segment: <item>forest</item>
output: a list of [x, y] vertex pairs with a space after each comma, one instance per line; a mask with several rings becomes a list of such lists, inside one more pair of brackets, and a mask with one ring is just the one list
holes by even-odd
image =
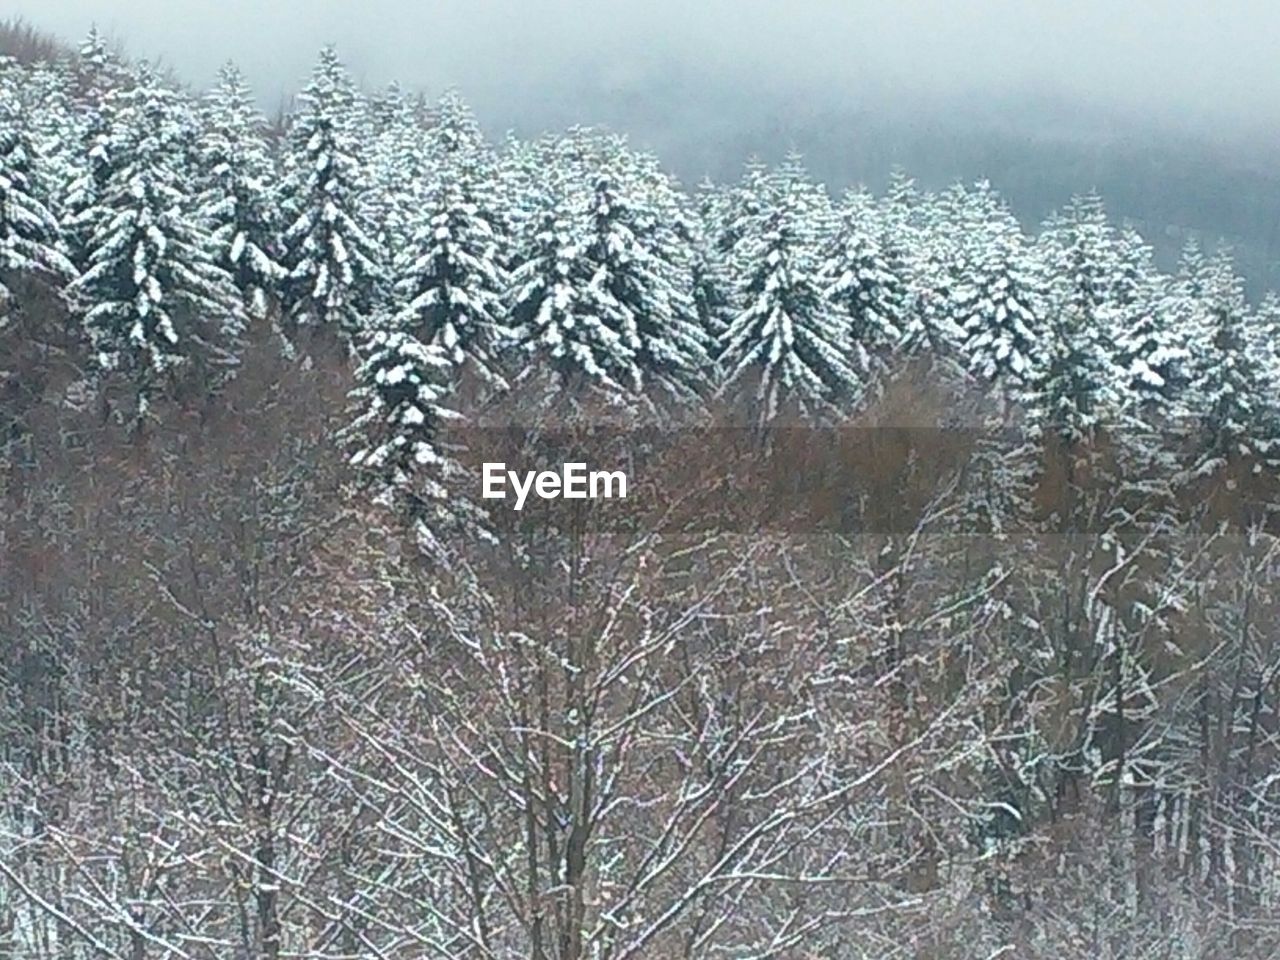
[[[858, 188], [834, 198], [797, 156], [689, 189], [623, 136], [595, 128], [490, 143], [459, 92], [363, 91], [329, 47], [287, 112], [269, 121], [232, 63], [207, 93], [187, 90], [154, 64], [126, 60], [94, 29], [76, 52], [30, 40], [0, 62], [0, 956], [26, 960], [401, 960], [731, 960], [1068, 958], [1258, 960], [1280, 954], [1280, 538], [1280, 295], [1249, 296], [1228, 251], [1188, 242], [1175, 271], [1158, 270], [1144, 236], [1085, 193], [1027, 232], [988, 181], [928, 191], [897, 170], [881, 194]], [[479, 463], [628, 465], [627, 500], [510, 506], [480, 499]]]

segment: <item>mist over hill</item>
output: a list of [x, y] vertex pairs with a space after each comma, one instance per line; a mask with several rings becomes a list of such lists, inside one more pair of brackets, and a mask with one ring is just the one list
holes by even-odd
[[473, 99], [482, 122], [495, 137], [510, 127], [524, 136], [577, 124], [600, 125], [628, 135], [637, 146], [652, 150], [690, 187], [706, 175], [719, 182], [737, 179], [748, 156], [776, 162], [792, 148], [802, 153], [811, 172], [835, 192], [860, 184], [880, 192], [895, 168], [901, 168], [926, 189], [940, 190], [955, 181], [991, 180], [1029, 230], [1074, 194], [1098, 190], [1116, 220], [1131, 222], [1154, 244], [1160, 264], [1169, 268], [1187, 237], [1196, 237], [1207, 247], [1227, 243], [1254, 293], [1280, 286], [1280, 148], [1275, 140], [1237, 135], [1198, 135], [1154, 116], [1056, 96], [1009, 93], [997, 99], [903, 99], [835, 88], [821, 90], [815, 99], [798, 100], [795, 91], [748, 79], [725, 85], [707, 71], [671, 59], [642, 74], [587, 67], [552, 81], [553, 93], [535, 102], [507, 99], [481, 88]]
[[1280, 75], [1265, 37], [1276, 35], [1275, 12], [1267, 3], [1236, 3], [1228, 19], [1189, 2], [1073, 4], [1070, 9], [1020, 8], [983, 0], [957, 5], [915, 0], [896, 4], [809, 2], [783, 5], [709, 2], [690, 9], [666, 0], [644, 5], [613, 1], [585, 6], [553, 0], [520, 4], [478, 3], [438, 11], [388, 0], [364, 4], [230, 1], [218, 5], [66, 0], [56, 5], [16, 0], [9, 7], [41, 30], [75, 42], [94, 21], [134, 57], [157, 58], [193, 87], [206, 88], [226, 55], [238, 61], [268, 114], [288, 108], [321, 44], [334, 42], [359, 81], [372, 91], [395, 79], [432, 97], [455, 84], [472, 104], [490, 137], [558, 131], [575, 124], [606, 126], [652, 151], [690, 187], [701, 177], [735, 180], [750, 155], [776, 162], [792, 147], [834, 192], [859, 182], [878, 190], [897, 165], [930, 190], [986, 177], [1000, 190], [1028, 230], [1077, 193], [1099, 190], [1114, 218], [1141, 228], [1166, 268], [1187, 237], [1229, 244], [1253, 294], [1280, 285]]

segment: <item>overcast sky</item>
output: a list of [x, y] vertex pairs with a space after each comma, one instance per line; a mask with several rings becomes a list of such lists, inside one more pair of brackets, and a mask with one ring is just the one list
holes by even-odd
[[295, 90], [321, 44], [333, 42], [355, 73], [373, 86], [397, 78], [409, 86], [436, 89], [455, 83], [482, 109], [536, 112], [546, 97], [567, 98], [564, 79], [631, 94], [674, 65], [712, 84], [762, 86], [786, 96], [838, 96], [860, 103], [978, 101], [1004, 95], [1064, 97], [1130, 114], [1140, 110], [1163, 124], [1209, 136], [1271, 136], [1280, 126], [1280, 6], [1273, 0], [1070, 0], [891, 0], [449, 0], [6, 0], [6, 9], [64, 37], [79, 39], [92, 22], [123, 41], [132, 56], [161, 58], [195, 85], [204, 85], [228, 56], [240, 63], [268, 105]]

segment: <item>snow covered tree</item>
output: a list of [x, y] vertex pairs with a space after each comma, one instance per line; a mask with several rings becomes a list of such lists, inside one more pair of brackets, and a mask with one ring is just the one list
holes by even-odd
[[74, 174], [68, 178], [60, 205], [73, 261], [84, 269], [91, 237], [97, 225], [93, 221], [93, 212], [98, 209], [99, 194], [114, 168], [114, 159], [111, 152], [115, 106], [118, 101], [111, 93], [129, 86], [130, 81], [127, 71], [107, 44], [105, 38], [93, 27], [80, 49], [76, 67], [76, 100], [80, 107], [77, 128], [79, 142], [74, 161]]
[[435, 177], [447, 176], [458, 167], [474, 169], [486, 168], [492, 164], [494, 158], [472, 110], [456, 89], [449, 89], [441, 96], [436, 105], [424, 139], [426, 156]]
[[576, 128], [566, 137], [542, 141], [518, 159], [523, 169], [512, 219], [517, 228], [511, 298], [516, 340], [532, 355], [546, 358], [557, 382], [552, 392], [594, 393], [608, 405], [631, 406], [640, 394], [691, 397], [692, 384], [704, 374], [707, 359], [692, 293], [691, 239], [695, 229], [665, 176], [651, 160], [630, 153], [622, 139]]
[[662, 197], [666, 183], [659, 173], [633, 160], [598, 171], [587, 213], [585, 254], [594, 269], [592, 285], [616, 304], [617, 332], [635, 353], [635, 391], [654, 387], [657, 394], [689, 400], [696, 396], [696, 388], [708, 362], [706, 344], [693, 302], [688, 227], [683, 227], [683, 213], [672, 196]]
[[370, 188], [366, 194], [365, 208], [369, 222], [375, 226], [378, 243], [386, 250], [384, 261], [393, 265], [406, 255], [428, 193], [430, 166], [419, 105], [394, 82], [374, 104], [374, 135], [369, 158]]
[[251, 315], [264, 317], [269, 299], [284, 274], [277, 260], [278, 216], [272, 192], [275, 169], [264, 134], [265, 121], [254, 105], [251, 95], [238, 68], [229, 63], [220, 70], [217, 84], [207, 97], [201, 119], [203, 133], [199, 146], [204, 188], [199, 211], [218, 246], [220, 264], [232, 274]]
[[[639, 380], [634, 333], [625, 332], [626, 318], [619, 303], [595, 285], [596, 269], [585, 253], [587, 241], [571, 212], [557, 204], [541, 214], [530, 245], [512, 270], [510, 299], [514, 341], [538, 364], [545, 362], [554, 373], [561, 389], [573, 394], [584, 388], [599, 391], [615, 402], [631, 391]], [[537, 373], [536, 369], [527, 369], [521, 378]]]
[[1112, 421], [1121, 408], [1122, 397], [1101, 331], [1088, 322], [1087, 315], [1069, 308], [1050, 315], [1044, 352], [1045, 360], [1029, 384], [1031, 414], [1038, 433], [1055, 434], [1066, 444], [1076, 444], [1092, 438], [1099, 426]]
[[1109, 296], [1110, 304], [1111, 339], [1115, 346], [1115, 363], [1134, 404], [1142, 411], [1171, 413], [1170, 404], [1186, 385], [1190, 355], [1177, 320], [1177, 311], [1163, 311], [1158, 282], [1149, 247], [1134, 229], [1120, 231], [1116, 241], [1119, 266]]
[[409, 332], [423, 343], [437, 349], [449, 362], [493, 389], [505, 386], [498, 355], [509, 335], [506, 330], [504, 297], [507, 287], [502, 239], [459, 181], [449, 181], [434, 187], [411, 243], [396, 269], [395, 294], [401, 305], [391, 322], [392, 329]]
[[32, 281], [58, 291], [73, 278], [75, 271], [66, 254], [59, 224], [38, 193], [36, 166], [40, 162], [29, 134], [23, 109], [12, 91], [0, 87], [0, 327], [4, 326], [11, 314], [21, 306], [15, 299], [13, 288], [15, 283]]
[[368, 98], [367, 109], [367, 116], [370, 132], [375, 138], [380, 137], [399, 123], [404, 116], [416, 114], [414, 98], [407, 95], [399, 81], [391, 80], [381, 93], [372, 95]]
[[874, 359], [896, 346], [902, 337], [906, 291], [904, 278], [898, 274], [880, 246], [882, 231], [871, 197], [863, 191], [853, 191], [846, 196], [840, 212], [840, 228], [825, 249], [819, 272], [820, 282], [827, 297], [848, 314], [849, 337], [853, 358], [864, 377], [874, 373]]
[[1074, 196], [1063, 210], [1047, 219], [1041, 238], [1042, 266], [1050, 275], [1047, 293], [1052, 310], [1073, 310], [1083, 323], [1096, 329], [1103, 343], [1109, 343], [1112, 332], [1108, 314], [1113, 294], [1118, 288], [1117, 275], [1120, 271], [1114, 237], [1101, 198], [1094, 193]]
[[1242, 465], [1256, 474], [1280, 468], [1280, 415], [1267, 384], [1264, 370], [1257, 362], [1248, 342], [1242, 285], [1225, 256], [1209, 265], [1205, 275], [1212, 277], [1203, 298], [1208, 314], [1208, 351], [1198, 360], [1193, 391], [1201, 416], [1199, 454], [1193, 470], [1204, 477], [1229, 466]]
[[93, 24], [78, 50], [76, 61], [76, 71], [78, 87], [78, 98], [91, 104], [101, 100], [114, 89], [126, 83], [127, 70], [103, 33]]
[[913, 208], [905, 209], [898, 203], [889, 207], [890, 222], [897, 224], [894, 237], [910, 251], [911, 269], [901, 347], [907, 356], [924, 358], [931, 368], [951, 380], [964, 376], [959, 348], [962, 332], [955, 326], [953, 305], [958, 280], [956, 264], [954, 214], [947, 203], [937, 196], [927, 194]]
[[899, 323], [899, 347], [906, 338], [912, 310], [913, 294], [912, 286], [915, 280], [914, 256], [920, 244], [920, 222], [921, 199], [913, 180], [899, 167], [891, 172], [885, 194], [878, 203], [877, 218], [880, 228], [879, 245], [888, 270], [902, 284]]
[[971, 373], [987, 382], [996, 382], [1008, 387], [1019, 387], [1030, 378], [1039, 359], [1040, 322], [1036, 314], [1039, 308], [1034, 268], [1017, 221], [985, 180], [978, 184], [972, 199], [972, 218], [963, 238], [972, 248], [966, 259], [968, 273], [959, 279], [952, 305], [955, 322], [963, 338], [961, 346]]
[[737, 183], [719, 186], [704, 192], [700, 204], [709, 254], [715, 257], [717, 270], [724, 280], [722, 328], [737, 310], [735, 303], [734, 251], [754, 217], [759, 215], [768, 190], [769, 167], [754, 156], [744, 166], [743, 174]]
[[239, 298], [229, 275], [217, 262], [217, 246], [194, 213], [196, 202], [188, 176], [178, 163], [187, 134], [186, 105], [150, 69], [142, 67], [132, 88], [112, 92], [117, 121], [110, 147], [115, 162], [89, 219], [95, 226], [87, 250], [87, 268], [71, 287], [82, 309], [85, 328], [101, 369], [122, 371], [136, 387], [142, 415], [150, 397], [186, 367], [209, 373], [234, 362], [233, 345], [244, 323]]
[[385, 269], [365, 212], [364, 194], [367, 188], [362, 151], [362, 107], [357, 91], [332, 47], [323, 49], [307, 87], [299, 96], [299, 108], [291, 119], [281, 200], [286, 225], [282, 238], [286, 314], [297, 324], [329, 330], [346, 339], [364, 329], [374, 308], [375, 285]]
[[803, 176], [793, 159], [784, 170], [767, 181], [767, 194], [759, 200], [760, 213], [748, 213], [735, 228], [741, 235], [734, 250], [740, 308], [723, 335], [721, 361], [726, 376], [721, 391], [753, 404], [752, 418], [762, 426], [782, 415], [798, 414], [805, 418], [823, 418], [843, 404], [857, 401], [864, 389], [863, 379], [848, 358], [849, 325], [826, 296], [819, 273], [819, 253], [829, 215], [822, 191]]
[[1268, 291], [1254, 310], [1249, 327], [1249, 343], [1251, 355], [1272, 397], [1280, 396], [1280, 295], [1273, 291]]
[[80, 131], [79, 121], [71, 95], [74, 84], [74, 76], [70, 62], [63, 60], [51, 64], [41, 63], [28, 68], [13, 92], [21, 105], [33, 152], [39, 158], [33, 169], [33, 192], [61, 223], [65, 214], [62, 205], [68, 184], [77, 175], [76, 162]]
[[445, 426], [462, 418], [444, 404], [452, 365], [445, 353], [404, 331], [373, 331], [364, 347], [364, 357], [356, 373], [357, 385], [352, 394], [357, 415], [343, 437], [357, 447], [350, 461], [373, 492], [374, 502], [395, 512], [409, 523], [420, 551], [433, 562], [446, 563], [455, 552], [449, 538], [456, 535], [488, 537], [483, 512], [469, 500], [463, 488], [464, 473], [440, 435]]
[[726, 257], [717, 244], [718, 229], [725, 216], [726, 192], [707, 178], [699, 186], [696, 198], [697, 212], [699, 220], [698, 229], [693, 245], [693, 294], [695, 309], [711, 351], [718, 353], [718, 345], [731, 313], [732, 281]]
[[1113, 422], [1123, 404], [1122, 382], [1113, 363], [1109, 301], [1114, 285], [1114, 258], [1110, 231], [1100, 200], [1094, 195], [1074, 197], [1061, 214], [1050, 219], [1041, 240], [1043, 267], [1049, 271], [1046, 304], [1049, 318], [1044, 368], [1032, 379], [1030, 400], [1037, 428], [1056, 435], [1069, 446], [1091, 439], [1100, 425]]

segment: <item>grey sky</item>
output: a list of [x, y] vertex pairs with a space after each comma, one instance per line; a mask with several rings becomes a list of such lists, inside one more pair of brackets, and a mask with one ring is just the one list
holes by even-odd
[[229, 55], [241, 64], [268, 105], [296, 88], [321, 44], [334, 41], [355, 73], [374, 86], [395, 78], [415, 88], [458, 84], [482, 110], [537, 112], [546, 97], [566, 98], [565, 78], [624, 94], [675, 64], [708, 84], [762, 87], [788, 97], [838, 97], [861, 104], [973, 102], [993, 93], [1041, 94], [1151, 115], [1163, 125], [1211, 136], [1271, 137], [1280, 126], [1280, 5], [1271, 0], [1128, 0], [955, 0], [775, 0], [301, 0], [8, 0], [8, 10], [65, 37], [79, 39], [92, 21], [119, 38], [134, 56], [160, 57], [195, 85], [203, 85]]
[[452, 84], [461, 89], [490, 133], [532, 135], [578, 123], [609, 126], [656, 153], [684, 181], [735, 178], [750, 154], [776, 161], [790, 147], [800, 148], [815, 176], [836, 190], [861, 181], [879, 190], [893, 166], [901, 166], [930, 189], [988, 176], [1029, 226], [1077, 192], [1100, 189], [1114, 217], [1139, 225], [1168, 266], [1188, 234], [1231, 243], [1241, 267], [1256, 284], [1280, 288], [1280, 2], [1269, 0], [810, 0], [7, 0], [5, 12], [74, 42], [95, 22], [136, 58], [159, 59], [195, 87], [206, 87], [226, 58], [237, 60], [271, 113], [304, 83], [320, 46], [331, 42], [366, 89], [394, 80], [434, 95]]

